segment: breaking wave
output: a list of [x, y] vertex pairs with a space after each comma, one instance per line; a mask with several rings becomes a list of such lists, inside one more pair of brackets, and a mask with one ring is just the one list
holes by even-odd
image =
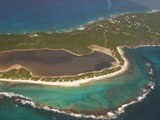
[[120, 114], [125, 112], [125, 108], [130, 105], [134, 104], [141, 101], [150, 93], [153, 88], [154, 90], [155, 85], [154, 78], [154, 71], [152, 67], [152, 64], [148, 63], [147, 62], [146, 66], [148, 70], [148, 74], [150, 78], [150, 80], [149, 84], [142, 87], [140, 96], [139, 96], [134, 100], [126, 103], [118, 107], [117, 109], [111, 110], [108, 112], [107, 111], [105, 116], [102, 115], [98, 116], [92, 115], [88, 115], [77, 113], [70, 112], [66, 112], [65, 109], [59, 110], [61, 109], [56, 109], [50, 106], [42, 105], [38, 104], [34, 102], [33, 101], [31, 98], [23, 96], [23, 95], [18, 94], [11, 92], [0, 92], [0, 99], [7, 98], [5, 97], [13, 99], [15, 102], [23, 105], [28, 105], [34, 108], [39, 109], [50, 111], [63, 114], [72, 116], [80, 118], [81, 117], [85, 118], [100, 119], [113, 119], [117, 118], [118, 114], [119, 116]]

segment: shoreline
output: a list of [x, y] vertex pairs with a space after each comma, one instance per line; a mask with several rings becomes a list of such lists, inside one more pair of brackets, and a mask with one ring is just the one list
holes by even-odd
[[[34, 34], [35, 34], [43, 32], [47, 34], [58, 33], [66, 33], [71, 32], [75, 30], [84, 30], [86, 26], [102, 20], [108, 20], [113, 19], [118, 16], [121, 16], [126, 14], [137, 13], [137, 12], [124, 12], [120, 13], [116, 13], [112, 14], [107, 17], [108, 16], [104, 17], [99, 17], [95, 19], [91, 20], [88, 21], [88, 22], [78, 25], [77, 26], [79, 27], [71, 28], [73, 27], [69, 28], [66, 28], [62, 30], [56, 31], [58, 30], [52, 31], [42, 31], [36, 32], [34, 31], [30, 32], [16, 33], [10, 33], [8, 32], [4, 33], [0, 33], [0, 35], [3, 34], [11, 35], [12, 34], [19, 35]], [[160, 10], [156, 9], [151, 9], [153, 10], [148, 10], [148, 12], [142, 11], [144, 12], [138, 12], [139, 13], [155, 13], [160, 11]]]
[[[135, 48], [145, 46], [159, 46], [157, 45], [144, 45], [132, 46], [134, 47], [130, 46], [122, 45], [123, 46], [118, 46], [117, 49], [119, 53], [124, 61], [123, 65], [122, 66], [118, 65], [122, 68], [121, 69], [112, 73], [110, 73], [108, 74], [95, 77], [86, 78], [77, 80], [72, 82], [73, 81], [61, 82], [49, 82], [38, 80], [39, 81], [20, 79], [8, 79], [0, 78], [0, 81], [8, 82], [23, 83], [37, 84], [44, 85], [54, 86], [69, 87], [74, 87], [82, 85], [80, 84], [85, 84], [90, 82], [97, 81], [103, 79], [105, 79], [117, 76], [118, 75], [122, 74], [126, 71], [128, 70], [128, 66], [129, 64], [127, 58], [124, 57], [124, 52], [120, 49], [125, 47], [130, 48]], [[160, 11], [158, 10], [159, 11], [153, 10], [151, 10], [153, 11], [149, 13], [152, 13]], [[120, 15], [114, 15], [113, 18], [117, 16], [122, 16]], [[116, 60], [117, 62], [117, 58], [114, 57]], [[90, 48], [91, 52], [93, 52], [92, 49], [91, 50]], [[68, 53], [68, 50], [64, 50], [67, 51]], [[70, 52], [70, 53], [74, 54], [71, 52]], [[81, 75], [84, 73], [80, 74]]]
[[[92, 20], [88, 22], [85, 24], [79, 25], [81, 26], [77, 29], [80, 30], [84, 30], [87, 28], [85, 27], [91, 24], [95, 24], [93, 23], [99, 22], [105, 20], [111, 20], [119, 16], [123, 16], [124, 15], [134, 13], [138, 13], [136, 12], [125, 12], [123, 13], [119, 13], [113, 14], [107, 17], [101, 17], [94, 20]], [[160, 12], [160, 10], [152, 9], [154, 10], [151, 10], [147, 12], [137, 12], [140, 13], [153, 13]], [[73, 32], [71, 31], [76, 30], [71, 28], [65, 32], [69, 31], [67, 32]]]
[[120, 63], [118, 59], [113, 55], [113, 51], [109, 50], [111, 49], [106, 48], [96, 45], [90, 45], [89, 47], [88, 45], [88, 49], [91, 51], [89, 53], [83, 54], [78, 54], [73, 52], [69, 50], [63, 49], [64, 48], [60, 49], [54, 49], [46, 48], [30, 49], [17, 49], [9, 50], [1, 51], [0, 54], [3, 53], [11, 52], [24, 51], [28, 51], [32, 50], [30, 51], [43, 50], [59, 51], [63, 51], [72, 55], [76, 57], [79, 57], [92, 54], [97, 51], [98, 52], [100, 52], [112, 57], [115, 61], [110, 63], [112, 64], [112, 66], [105, 68], [104, 68], [100, 70], [96, 70], [98, 71], [94, 70], [89, 72], [83, 72], [76, 75], [71, 75], [55, 76], [48, 76], [50, 77], [42, 76], [38, 76], [33, 74], [30, 70], [19, 64], [15, 64], [11, 66], [6, 69], [0, 69], [0, 72], [7, 72], [11, 70], [15, 70], [13, 69], [17, 70], [22, 69], [22, 68], [28, 71], [32, 77], [40, 77], [40, 79], [43, 78], [54, 78], [58, 77], [62, 78], [69, 77], [76, 77], [86, 74], [91, 73], [95, 73], [102, 72], [106, 70], [114, 69], [114, 68], [118, 67], [119, 63]]
[[[141, 47], [160, 47], [160, 45], [147, 45], [131, 46], [121, 45], [123, 46], [118, 46], [117, 49], [121, 56], [124, 61], [124, 63], [122, 67], [121, 65], [121, 69], [115, 72], [109, 74], [96, 77], [81, 79], [76, 81], [70, 82], [49, 82], [43, 81], [37, 80], [39, 81], [27, 80], [5, 79], [1, 78], [3, 79], [0, 78], [0, 82], [7, 82], [16, 83], [20, 83], [25, 84], [23, 83], [38, 85], [54, 86], [59, 87], [77, 87], [81, 85], [97, 81], [114, 77], [118, 76], [124, 73], [128, 70], [129, 62], [125, 56], [124, 55], [124, 51], [121, 49], [125, 48], [134, 49]], [[41, 109], [51, 111], [64, 114], [69, 115], [76, 117], [80, 117], [98, 119], [114, 119], [119, 115], [125, 112], [125, 108], [131, 105], [139, 102], [146, 98], [146, 97], [151, 91], [155, 87], [155, 83], [152, 81], [147, 85], [151, 87], [148, 89], [144, 89], [142, 88], [141, 94], [134, 100], [126, 102], [127, 103], [123, 104], [116, 109], [112, 111], [106, 113], [107, 116], [108, 114], [108, 117], [106, 116], [85, 115], [81, 114], [71, 113], [67, 113], [64, 111], [60, 111], [62, 110], [52, 108], [48, 106], [39, 105], [33, 102], [26, 99], [26, 100], [18, 100], [23, 104], [28, 104], [32, 106], [30, 107], [36, 107], [34, 108]], [[158, 12], [153, 10], [150, 12], [147, 13], [151, 13]], [[17, 95], [18, 97], [18, 94], [13, 95], [13, 94], [10, 96], [14, 96]], [[113, 17], [119, 16], [117, 15], [113, 15]], [[83, 26], [82, 24], [82, 30], [83, 28], [84, 30]], [[129, 13], [125, 13], [123, 14], [127, 14]], [[72, 51], [71, 54], [73, 54]], [[90, 50], [92, 51], [91, 48]], [[67, 49], [66, 51], [68, 52]], [[26, 34], [28, 34], [27, 32]], [[21, 97], [23, 97], [22, 95]], [[32, 35], [32, 32], [31, 33]], [[7, 97], [7, 94], [6, 95]]]
[[51, 86], [66, 87], [77, 87], [83, 84], [89, 83], [91, 82], [98, 81], [100, 80], [109, 78], [114, 77], [118, 75], [122, 74], [126, 71], [128, 70], [129, 63], [127, 59], [124, 57], [124, 53], [122, 49], [122, 47], [117, 47], [117, 49], [122, 58], [123, 58], [124, 62], [123, 66], [121, 66], [121, 69], [115, 72], [109, 74], [96, 77], [82, 79], [74, 81], [70, 82], [72, 81], [64, 82], [49, 82], [38, 80], [39, 81], [30, 80], [26, 80], [14, 79], [16, 80], [12, 79], [6, 79], [0, 78], [1, 83], [2, 82], [6, 82], [21, 83], [26, 83], [30, 84], [43, 85]]
[[[101, 80], [110, 78], [115, 77], [124, 73], [128, 70], [129, 65], [129, 61], [127, 59], [124, 55], [124, 51], [121, 49], [125, 48], [134, 49], [141, 47], [156, 47], [160, 46], [160, 45], [143, 45], [131, 47], [129, 46], [125, 46], [126, 45], [122, 46], [118, 46], [117, 49], [119, 53], [124, 61], [124, 63], [122, 67], [121, 65], [121, 69], [112, 73], [107, 74], [105, 75], [94, 77], [82, 79], [74, 81], [61, 82], [55, 81], [57, 82], [50, 82], [38, 80], [36, 81], [32, 80], [18, 79], [8, 79], [0, 78], [0, 82], [4, 82], [19, 83], [24, 83], [36, 85], [54, 86], [59, 87], [78, 87], [78, 86], [93, 82]], [[91, 49], [92, 52], [95, 49]], [[116, 59], [116, 64], [117, 62], [117, 57]], [[102, 50], [101, 52], [103, 52]]]
[[0, 95], [5, 96], [10, 98], [13, 97], [18, 97], [18, 99], [16, 99], [16, 102], [19, 102], [24, 105], [29, 105], [34, 108], [39, 109], [50, 111], [62, 114], [68, 115], [79, 118], [84, 117], [84, 118], [101, 119], [116, 119], [118, 115], [120, 115], [125, 112], [125, 108], [133, 104], [135, 104], [142, 101], [142, 100], [146, 98], [149, 93], [155, 88], [154, 77], [154, 72], [151, 66], [150, 65], [152, 64], [148, 63], [150, 64], [146, 66], [150, 69], [149, 70], [148, 74], [149, 74], [151, 79], [147, 85], [146, 86], [142, 86], [140, 93], [140, 95], [139, 95], [134, 99], [130, 101], [128, 101], [125, 103], [124, 103], [118, 107], [117, 108], [106, 111], [106, 113], [105, 115], [101, 114], [103, 115], [86, 114], [81, 113], [67, 112], [67, 110], [63, 109], [58, 109], [51, 106], [43, 105], [38, 104], [33, 101], [29, 98], [22, 95], [16, 94], [14, 93], [0, 92]]

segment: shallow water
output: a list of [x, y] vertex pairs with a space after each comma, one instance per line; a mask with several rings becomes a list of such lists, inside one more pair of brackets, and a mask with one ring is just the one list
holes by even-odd
[[[0, 92], [12, 92], [20, 94], [26, 96], [30, 98], [35, 102], [40, 104], [54, 106], [52, 107], [65, 109], [68, 108], [81, 110], [96, 111], [106, 108], [111, 109], [115, 108], [129, 100], [136, 98], [141, 92], [141, 87], [148, 84], [149, 80], [148, 72], [145, 68], [146, 63], [148, 62], [152, 64], [155, 72], [156, 87], [151, 92], [147, 97], [147, 98], [140, 102], [127, 107], [124, 114], [118, 116], [117, 120], [160, 120], [160, 114], [159, 110], [160, 106], [160, 96], [159, 91], [160, 81], [159, 77], [160, 73], [160, 58], [159, 54], [160, 48], [158, 47], [144, 47], [142, 48], [130, 50], [131, 49], [125, 49], [128, 58], [131, 63], [131, 66], [129, 71], [123, 75], [113, 78], [88, 84], [77, 88], [62, 88], [38, 86], [31, 85], [17, 84], [0, 83]], [[33, 0], [11, 0], [0, 0], [0, 33], [21, 33], [37, 31], [64, 31], [70, 28], [75, 28], [92, 20], [98, 19], [100, 17], [110, 17], [110, 15], [128, 12], [142, 12], [150, 10], [146, 6], [153, 9], [160, 4], [156, 4], [156, 0], [148, 1], [144, 4], [139, 3], [137, 1], [133, 0], [130, 2], [126, 0], [79, 0]], [[70, 120], [86, 120], [86, 118], [77, 118], [63, 114], [48, 111], [34, 108], [28, 105], [24, 105], [15, 100], [18, 98], [10, 98], [0, 95], [0, 120]], [[137, 3], [131, 3], [136, 1]], [[154, 7], [150, 5], [154, 5]]]
[[[99, 81], [78, 87], [74, 88], [60, 88], [43, 86], [27, 85], [20, 84], [18, 85], [13, 84], [1, 83], [0, 91], [17, 93], [21, 95], [26, 96], [32, 99], [36, 103], [44, 105], [48, 105], [55, 108], [68, 109], [80, 110], [95, 111], [99, 111], [103, 109], [111, 109], [113, 110], [126, 102], [136, 98], [141, 94], [141, 88], [149, 83], [149, 78], [148, 71], [145, 64], [150, 63], [154, 66], [156, 82], [156, 86], [158, 86], [158, 78], [157, 73], [159, 69], [160, 63], [158, 62], [160, 58], [159, 55], [160, 47], [144, 47], [137, 49], [125, 49], [125, 53], [131, 64], [129, 71], [123, 75], [112, 78], [105, 80]], [[142, 107], [139, 109], [143, 109], [144, 114], [147, 111], [146, 106], [147, 105], [143, 106], [143, 101], [139, 103], [129, 106], [124, 114], [123, 114], [117, 119], [122, 120], [120, 119], [126, 120], [130, 119], [135, 118], [134, 120], [139, 120], [139, 117], [146, 117], [139, 113], [139, 116], [135, 115], [136, 111], [143, 112], [138, 110], [139, 107], [133, 107], [136, 106], [140, 106], [142, 103]], [[33, 115], [32, 111], [33, 116], [39, 116], [39, 111], [43, 113], [41, 117], [49, 116], [45, 119], [50, 119], [54, 116], [58, 120], [63, 118], [63, 120], [68, 119], [65, 115], [59, 115], [58, 113], [48, 112], [29, 107], [29, 108], [25, 105], [17, 105], [20, 107], [15, 107], [15, 109], [20, 109], [37, 111]], [[146, 101], [149, 95], [156, 93], [155, 99], [150, 99], [147, 104], [151, 104], [153, 100], [158, 107], [158, 100], [154, 100], [159, 96], [158, 92], [159, 90], [155, 88], [147, 97], [144, 101]], [[15, 103], [11, 99], [7, 99], [10, 101], [9, 103], [5, 102], [6, 103], [2, 102], [2, 106], [10, 107], [10, 102], [15, 106]], [[2, 112], [6, 112], [2, 114], [0, 111], [0, 115], [5, 119], [4, 114], [9, 112], [10, 109]], [[150, 113], [154, 116], [154, 111]], [[74, 117], [67, 116], [70, 118], [75, 119]], [[25, 112], [26, 115], [31, 113]], [[20, 117], [18, 113], [14, 113]], [[157, 114], [157, 110], [155, 114]], [[6, 118], [7, 120], [7, 115]]]
[[135, 57], [137, 53], [141, 56], [144, 56], [150, 62], [153, 64], [155, 72], [155, 81], [156, 85], [154, 91], [153, 89], [149, 95], [147, 95], [147, 96], [142, 102], [132, 105], [127, 108], [125, 113], [120, 116], [119, 116], [118, 120], [159, 120], [160, 118], [160, 102], [159, 104], [160, 98], [160, 64], [160, 48], [158, 47], [143, 47], [138, 49], [132, 50]]

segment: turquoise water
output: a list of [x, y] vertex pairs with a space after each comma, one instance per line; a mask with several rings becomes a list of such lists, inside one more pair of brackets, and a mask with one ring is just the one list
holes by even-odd
[[[137, 55], [137, 53], [141, 56], [146, 59], [148, 59], [148, 61], [152, 63], [154, 71], [155, 71], [155, 76], [154, 74], [155, 82], [155, 89], [151, 91], [149, 95], [147, 95], [146, 99], [145, 99], [141, 102], [130, 106], [127, 108], [125, 113], [120, 116], [119, 116], [118, 120], [159, 120], [160, 118], [160, 110], [159, 112], [160, 106], [160, 102], [159, 104], [160, 98], [160, 47], [143, 47], [138, 49], [132, 50], [135, 57], [137, 59], [136, 57], [140, 57], [135, 55]], [[142, 64], [143, 62], [144, 61], [139, 61], [139, 64]]]
[[[106, 108], [110, 108], [118, 106], [119, 103], [124, 101], [128, 99], [129, 96], [129, 98], [133, 98], [138, 95], [139, 92], [143, 84], [148, 84], [147, 76], [140, 71], [138, 65], [133, 65], [134, 73], [130, 73], [117, 77], [110, 79], [92, 83], [80, 87], [70, 88], [64, 88], [48, 87], [36, 86], [36, 87], [31, 85], [27, 86], [19, 86], [9, 87], [4, 91], [7, 92], [12, 92], [20, 94], [32, 98], [34, 102], [42, 104], [54, 106], [52, 107], [57, 108], [68, 108], [86, 110], [96, 110]], [[134, 93], [130, 96], [128, 95], [132, 92]], [[119, 96], [116, 95], [118, 94]]]
[[[36, 103], [44, 105], [48, 105], [56, 108], [67, 109], [80, 110], [95, 111], [99, 111], [107, 108], [108, 109], [114, 110], [121, 105], [133, 99], [137, 98], [141, 93], [141, 88], [149, 83], [150, 78], [148, 74], [148, 70], [146, 68], [146, 64], [149, 63], [153, 65], [156, 72], [157, 73], [159, 69], [160, 63], [159, 64], [160, 56], [160, 47], [142, 47], [144, 48], [132, 49], [124, 49], [127, 57], [131, 63], [130, 68], [128, 72], [122, 75], [112, 78], [105, 80], [99, 81], [78, 87], [72, 88], [62, 88], [42, 86], [25, 85], [21, 84], [17, 85], [15, 84], [1, 83], [0, 92], [11, 92], [25, 96], [32, 99]], [[20, 104], [19, 102], [15, 102], [16, 98], [13, 97], [9, 99], [7, 97], [3, 97], [0, 106], [0, 116], [5, 120], [10, 118], [5, 114], [9, 113], [13, 114], [16, 120], [24, 117], [24, 119], [31, 117], [31, 119], [38, 119], [42, 120], [53, 119], [59, 120], [61, 119], [66, 120], [71, 119], [75, 119], [74, 117], [63, 115], [65, 114], [60, 114], [43, 110], [36, 109], [29, 106]], [[125, 110], [127, 111], [118, 118], [119, 119], [130, 120], [130, 116], [126, 115], [129, 110]], [[159, 86], [158, 76], [154, 76], [156, 79], [156, 86]], [[132, 109], [129, 115], [135, 113]], [[158, 92], [154, 90], [151, 94], [155, 92]], [[152, 99], [148, 102], [152, 103]], [[130, 106], [132, 107], [138, 104], [136, 104]], [[19, 113], [23, 112], [24, 115]], [[145, 113], [145, 109], [142, 111]], [[133, 120], [139, 120], [138, 118]], [[158, 100], [157, 102], [156, 104], [158, 104]], [[140, 102], [140, 104], [144, 102]], [[18, 104], [18, 106], [14, 105]], [[129, 106], [127, 109], [131, 107]], [[5, 102], [2, 101], [5, 100]], [[154, 110], [153, 113], [154, 116]], [[159, 98], [159, 93], [158, 96]]]
[[[160, 47], [142, 47], [144, 48], [132, 49], [124, 49], [127, 57], [131, 63], [129, 71], [122, 75], [112, 78], [92, 83], [75, 88], [62, 88], [21, 84], [12, 84], [1, 82], [0, 85], [0, 120], [88, 120], [93, 120], [88, 118], [78, 118], [68, 115], [47, 110], [34, 108], [28, 104], [23, 104], [18, 100], [26, 100], [30, 101], [30, 99], [34, 102], [38, 104], [52, 106], [53, 108], [62, 109], [83, 110], [95, 112], [101, 111], [101, 110], [107, 113], [106, 109], [114, 111], [123, 104], [136, 98], [142, 93], [141, 88], [149, 83], [150, 79], [146, 66], [147, 62], [151, 64], [155, 72], [154, 76], [156, 85], [154, 90], [151, 91], [144, 100], [140, 102], [127, 107], [124, 114], [118, 115], [117, 120], [160, 120], [160, 114], [159, 110], [160, 106], [160, 78]], [[141, 12], [148, 11], [159, 8], [158, 0], [147, 1], [127, 0], [33, 0], [0, 0], [0, 33], [14, 33], [19, 34], [27, 32], [33, 32], [42, 31], [46, 32], [51, 31], [65, 31], [71, 28], [79, 28], [81, 25], [93, 20], [103, 17], [107, 18], [114, 14], [117, 14], [129, 12]], [[1, 94], [3, 92], [10, 92], [15, 93], [12, 97], [8, 97]], [[15, 94], [23, 95], [28, 98], [17, 96]]]

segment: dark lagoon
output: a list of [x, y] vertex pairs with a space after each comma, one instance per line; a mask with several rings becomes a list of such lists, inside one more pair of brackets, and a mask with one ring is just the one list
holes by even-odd
[[80, 56], [77, 56], [63, 50], [50, 50], [44, 49], [42, 50], [28, 50], [16, 51], [12, 51], [4, 52], [0, 53], [0, 67], [2, 71], [8, 69], [12, 66], [17, 64], [22, 66], [30, 71], [33, 75], [38, 76], [57, 76], [72, 75], [76, 75], [82, 73], [94, 71], [98, 71], [103, 69], [108, 68], [112, 66], [112, 62], [115, 62], [115, 59], [112, 57], [106, 54], [96, 51], [92, 53]]
[[[23, 97], [17, 97], [17, 94], [30, 98], [34, 102], [39, 104], [53, 106], [54, 108], [84, 110], [88, 110], [97, 111], [105, 108], [113, 110], [127, 101], [134, 99], [141, 94], [141, 89], [144, 85], [148, 85], [149, 80], [148, 71], [146, 71], [145, 67], [147, 63], [151, 63], [155, 73], [154, 77], [155, 81], [155, 89], [151, 91], [149, 95], [142, 101], [126, 108], [124, 113], [118, 116], [117, 120], [160, 120], [160, 56], [160, 47], [145, 47], [147, 48], [131, 49], [125, 49], [125, 53], [131, 64], [131, 69], [123, 75], [108, 79], [92, 83], [82, 86], [74, 88], [61, 88], [44, 86], [26, 85], [20, 85], [0, 82], [0, 120], [94, 120], [87, 118], [77, 118], [69, 115], [32, 107], [28, 104], [22, 104], [19, 100], [24, 100]], [[112, 15], [129, 12], [141, 12], [148, 11], [159, 8], [159, 0], [89, 0], [0, 0], [0, 33], [21, 33], [43, 31], [65, 31], [71, 28], [78, 28], [82, 25], [102, 17], [108, 18]], [[12, 91], [12, 95], [8, 94]], [[75, 70], [78, 68], [76, 65]]]
[[[146, 97], [146, 98], [139, 102], [131, 105], [126, 108], [124, 113], [116, 116], [118, 117], [114, 120], [159, 120], [160, 118], [159, 104], [160, 96], [160, 81], [159, 77], [160, 69], [160, 47], [144, 47], [136, 49], [124, 49], [127, 57], [130, 63], [130, 69], [124, 74], [116, 77], [95, 82], [80, 86], [81, 87], [66, 88], [62, 88], [47, 86], [32, 85], [18, 84], [20, 85], [15, 84], [0, 82], [0, 120], [95, 120], [82, 117], [78, 118], [68, 115], [51, 111], [44, 109], [38, 109], [31, 106], [32, 102], [39, 104], [53, 107], [57, 109], [61, 109], [68, 110], [68, 109], [82, 111], [86, 111], [86, 113], [94, 112], [96, 115], [100, 112], [103, 114], [107, 113], [108, 109], [114, 112], [121, 105], [133, 100], [137, 99], [138, 96], [142, 95], [142, 88], [150, 83], [151, 76], [150, 75], [151, 68], [154, 72], [151, 79], [154, 79], [155, 87]], [[150, 68], [146, 67], [151, 64]]]

